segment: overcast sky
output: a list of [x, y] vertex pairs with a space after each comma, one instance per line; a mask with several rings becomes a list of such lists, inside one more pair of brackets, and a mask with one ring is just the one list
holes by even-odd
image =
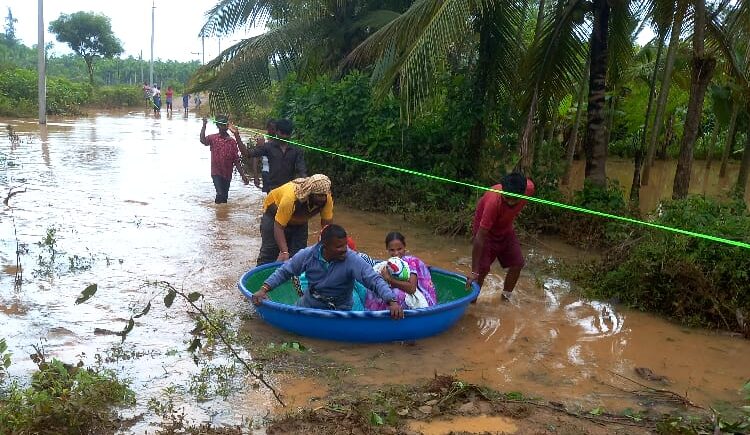
[[[45, 32], [50, 22], [58, 18], [62, 12], [69, 14], [80, 11], [94, 12], [104, 14], [111, 19], [113, 32], [123, 43], [124, 57], [131, 55], [137, 58], [142, 49], [144, 59], [149, 59], [150, 53], [151, 21], [152, 0], [44, 0]], [[197, 35], [204, 23], [206, 11], [215, 5], [218, 0], [155, 0], [155, 30], [154, 59], [187, 61], [200, 59], [201, 41]], [[24, 44], [31, 46], [37, 43], [38, 0], [0, 0], [0, 13], [4, 29], [9, 6], [16, 20], [16, 35]], [[218, 54], [220, 43], [223, 50], [240, 39], [247, 33], [241, 32], [220, 41], [214, 37], [205, 39], [205, 60], [210, 60]], [[46, 32], [45, 43], [53, 41], [55, 54], [63, 54], [71, 52], [67, 45], [56, 41], [54, 36]]]

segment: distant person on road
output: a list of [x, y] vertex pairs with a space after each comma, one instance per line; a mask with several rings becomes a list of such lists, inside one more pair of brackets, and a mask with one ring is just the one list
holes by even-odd
[[189, 107], [190, 95], [186, 93], [182, 95], [182, 104], [184, 112], [184, 115], [187, 116], [188, 114]]
[[195, 94], [194, 103], [196, 112], [200, 110], [200, 107], [202, 102], [201, 98], [199, 94]]
[[306, 178], [299, 178], [289, 182], [271, 191], [265, 199], [263, 206], [263, 214], [261, 218], [261, 246], [257, 261], [257, 266], [276, 261], [286, 261], [297, 252], [307, 246], [308, 234], [308, 221], [316, 215], [320, 214], [321, 228], [332, 223], [333, 217], [333, 200], [331, 194], [331, 183], [329, 178], [322, 174], [316, 174]]
[[160, 113], [161, 105], [161, 94], [159, 86], [155, 85], [152, 90], [153, 94], [154, 113]]
[[148, 107], [152, 109], [152, 89], [148, 82], [144, 82], [143, 88], [143, 92], [144, 98], [146, 101]]
[[173, 111], [173, 96], [174, 92], [171, 86], [168, 86], [167, 90], [165, 94], [166, 98], [166, 110], [168, 115], [171, 115]]
[[[516, 233], [513, 226], [514, 221], [524, 207], [527, 201], [516, 197], [488, 190], [477, 203], [472, 229], [473, 233], [472, 246], [472, 272], [467, 278], [467, 289], [473, 281], [482, 286], [493, 262], [497, 259], [502, 267], [508, 270], [506, 274], [503, 287], [502, 296], [506, 301], [510, 299], [525, 262]], [[519, 173], [515, 172], [503, 177], [500, 183], [491, 187], [495, 190], [529, 196], [534, 195], [534, 183]]]
[[211, 155], [211, 175], [216, 192], [215, 203], [219, 204], [228, 202], [228, 194], [233, 172], [233, 167], [237, 169], [245, 185], [249, 184], [249, 180], [244, 173], [239, 160], [239, 152], [236, 141], [228, 134], [228, 117], [223, 115], [218, 115], [215, 122], [220, 133], [207, 136], [205, 134], [207, 120], [204, 116], [201, 132], [200, 130], [200, 142], [205, 145], [210, 147]]
[[[271, 138], [248, 150], [242, 142], [237, 131], [234, 138], [238, 141], [240, 150], [246, 158], [266, 157], [268, 161], [268, 184], [264, 183], [264, 191], [271, 191], [296, 178], [302, 178], [307, 176], [307, 169], [305, 164], [303, 150], [283, 140]], [[275, 121], [275, 135], [282, 139], [290, 139], [293, 128], [292, 122], [287, 119], [280, 119]], [[253, 167], [255, 179], [257, 177], [257, 164]], [[269, 127], [269, 134], [273, 134]]]

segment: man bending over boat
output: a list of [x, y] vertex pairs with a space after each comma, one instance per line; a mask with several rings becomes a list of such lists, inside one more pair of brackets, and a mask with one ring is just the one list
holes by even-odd
[[387, 303], [392, 319], [403, 319], [403, 310], [395, 295], [381, 275], [376, 272], [361, 256], [347, 247], [347, 233], [340, 225], [330, 224], [322, 232], [320, 242], [313, 246], [301, 250], [269, 276], [258, 291], [251, 297], [257, 306], [268, 297], [267, 293], [293, 277], [305, 273], [308, 281], [308, 291], [297, 301], [296, 305], [302, 307], [331, 310], [351, 310], [353, 302], [352, 293], [356, 279]]
[[308, 235], [308, 222], [313, 216], [320, 214], [322, 228], [331, 223], [333, 218], [333, 200], [331, 194], [331, 183], [329, 178], [322, 174], [316, 174], [306, 178], [297, 178], [271, 191], [265, 199], [263, 207], [264, 214], [261, 219], [261, 246], [257, 261], [257, 265], [267, 264], [275, 261], [285, 261], [307, 245]]

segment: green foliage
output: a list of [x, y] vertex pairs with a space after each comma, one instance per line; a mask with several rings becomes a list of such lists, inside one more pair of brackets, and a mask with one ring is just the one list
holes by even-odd
[[113, 85], [111, 86], [104, 86], [96, 88], [91, 94], [91, 97], [84, 103], [87, 105], [103, 108], [141, 107], [143, 104], [143, 92], [141, 87], [128, 85]]
[[42, 359], [38, 364], [38, 371], [32, 375], [31, 385], [25, 388], [14, 382], [8, 389], [0, 393], [0, 427], [11, 433], [100, 433], [103, 427], [107, 427], [115, 417], [113, 410], [114, 406], [134, 404], [135, 398], [127, 383], [118, 379], [114, 371], [104, 370], [97, 370], [64, 364], [60, 361], [55, 359], [48, 363]]
[[[398, 101], [392, 96], [380, 101], [374, 100], [368, 77], [355, 71], [336, 82], [324, 76], [306, 83], [297, 82], [293, 76], [282, 84], [275, 115], [292, 119], [295, 123], [296, 137], [301, 143], [318, 145], [335, 152], [444, 177], [472, 182], [476, 182], [479, 177], [466, 156], [466, 115], [448, 97], [435, 100], [431, 110], [407, 124], [402, 118]], [[403, 213], [410, 217], [420, 214], [444, 225], [448, 231], [464, 232], [475, 195], [466, 188], [437, 183], [431, 180], [341, 158], [318, 152], [306, 152], [306, 158], [311, 171], [329, 174], [336, 180], [333, 186], [335, 196], [364, 209]], [[408, 184], [409, 195], [403, 194]]]
[[[584, 274], [583, 283], [591, 297], [606, 298], [614, 297], [637, 309], [659, 313], [688, 325], [743, 331], [742, 318], [747, 318], [750, 311], [750, 293], [747, 286], [750, 281], [750, 251], [705, 240], [649, 229], [641, 235], [624, 241], [621, 248], [614, 250], [588, 274]], [[660, 224], [711, 234], [734, 240], [750, 242], [750, 218], [742, 201], [723, 203], [699, 197], [692, 197], [687, 199], [665, 203], [655, 221]]]
[[5, 338], [0, 338], [0, 376], [10, 367], [11, 363], [11, 354], [8, 350], [7, 344]]
[[[0, 116], [32, 116], [36, 114], [38, 101], [37, 82], [37, 75], [35, 71], [24, 69], [0, 69]], [[47, 82], [47, 110], [49, 114], [73, 114], [79, 112], [80, 105], [84, 103], [87, 98], [89, 90], [87, 85], [73, 83], [66, 79], [50, 77]]]
[[[541, 232], [561, 235], [564, 239], [571, 243], [587, 247], [604, 247], [611, 246], [629, 237], [634, 230], [633, 226], [622, 222], [545, 205], [532, 203], [528, 205], [519, 223], [524, 229], [535, 232]], [[535, 196], [554, 201], [565, 203], [595, 211], [623, 216], [627, 216], [631, 214], [621, 189], [616, 181], [609, 179], [609, 185], [606, 189], [587, 182], [582, 190], [574, 193], [572, 199], [565, 198], [558, 188], [556, 177], [540, 174], [538, 178], [534, 178], [537, 188]]]

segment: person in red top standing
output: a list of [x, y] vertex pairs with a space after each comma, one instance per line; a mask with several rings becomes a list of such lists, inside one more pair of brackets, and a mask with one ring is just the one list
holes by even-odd
[[173, 107], [172, 105], [173, 101], [173, 96], [174, 92], [171, 86], [168, 86], [167, 90], [165, 94], [166, 98], [166, 105], [167, 115], [172, 115]]
[[[476, 281], [481, 288], [493, 262], [497, 259], [503, 268], [508, 269], [505, 279], [502, 296], [509, 300], [525, 262], [515, 230], [512, 224], [527, 202], [519, 198], [491, 191], [487, 191], [477, 203], [472, 229], [473, 234], [472, 245], [472, 269], [471, 274], [467, 279], [467, 287]], [[534, 183], [519, 173], [515, 172], [503, 177], [500, 184], [492, 186], [494, 190], [531, 196], [534, 192]]]
[[205, 145], [210, 147], [211, 155], [211, 174], [216, 192], [215, 203], [226, 203], [228, 199], [228, 194], [234, 167], [236, 167], [245, 185], [249, 184], [249, 179], [244, 173], [240, 164], [239, 151], [237, 143], [228, 133], [228, 118], [223, 115], [218, 115], [215, 122], [220, 133], [207, 136], [205, 134], [207, 120], [204, 116], [202, 128], [200, 132], [200, 142]]

